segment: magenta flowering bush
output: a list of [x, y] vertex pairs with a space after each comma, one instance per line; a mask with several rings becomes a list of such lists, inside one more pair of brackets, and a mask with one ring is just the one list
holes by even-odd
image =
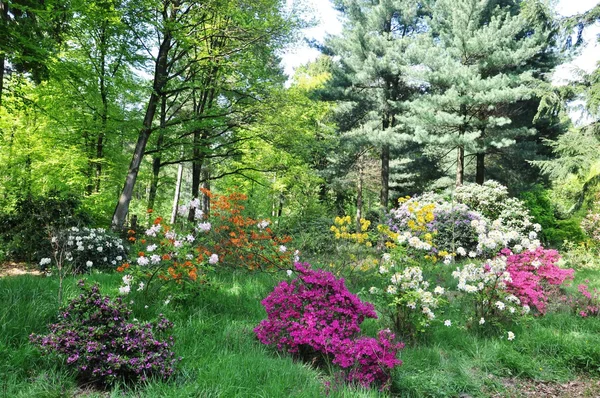
[[506, 256], [507, 270], [510, 274], [511, 280], [507, 284], [507, 289], [521, 300], [522, 304], [528, 305], [536, 308], [539, 313], [545, 313], [551, 286], [560, 287], [567, 279], [573, 279], [574, 275], [574, 269], [562, 269], [556, 265], [560, 259], [559, 253], [556, 250], [539, 247], [533, 251], [527, 250], [517, 254], [513, 254], [509, 249], [504, 249], [501, 253]]
[[347, 290], [343, 279], [337, 279], [332, 273], [321, 270], [311, 270], [309, 264], [296, 263], [295, 267], [298, 277], [290, 282], [282, 281], [269, 296], [262, 301], [268, 316], [254, 330], [258, 338], [263, 344], [276, 346], [278, 350], [293, 353], [306, 360], [323, 357], [342, 368], [347, 381], [355, 382], [367, 387], [376, 382], [384, 387], [389, 383], [391, 370], [402, 363], [396, 357], [397, 352], [404, 346], [400, 343], [394, 343], [395, 336], [389, 331], [380, 332], [378, 338], [359, 337], [361, 323], [367, 318], [377, 318], [373, 304], [361, 301], [358, 297]]
[[41, 349], [43, 354], [55, 354], [66, 359], [67, 365], [75, 368], [80, 379], [104, 385], [110, 384], [118, 380], [128, 382], [142, 381], [153, 375], [168, 378], [173, 372], [177, 360], [172, 349], [174, 342], [172, 336], [165, 340], [156, 339], [155, 334], [165, 332], [174, 325], [161, 315], [155, 324], [147, 323], [143, 324], [135, 320], [129, 321], [131, 313], [121, 299], [111, 300], [109, 296], [101, 297], [97, 283], [89, 288], [82, 279], [78, 284], [82, 290], [81, 294], [71, 302], [60, 315], [57, 323], [49, 325], [50, 333], [46, 335], [30, 335], [30, 341]]
[[390, 330], [383, 330], [378, 333], [378, 338], [366, 337], [361, 337], [355, 340], [347, 339], [333, 347], [333, 363], [346, 370], [346, 379], [351, 382], [359, 384], [366, 387], [376, 384], [386, 387], [389, 384], [390, 372], [393, 368], [402, 364], [401, 360], [397, 359], [397, 352], [404, 347], [403, 343], [394, 342], [395, 336]]
[[571, 304], [576, 313], [581, 317], [596, 316], [600, 315], [600, 293], [597, 288], [593, 288], [591, 292], [590, 292], [588, 284], [589, 282], [587, 279], [585, 284], [579, 284], [578, 289], [580, 296], [574, 299]]

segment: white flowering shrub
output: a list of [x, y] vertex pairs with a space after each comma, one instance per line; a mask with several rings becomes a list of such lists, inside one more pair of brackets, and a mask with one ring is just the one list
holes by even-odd
[[496, 181], [489, 180], [482, 184], [468, 183], [456, 188], [454, 196], [456, 201], [467, 205], [471, 209], [480, 213], [487, 219], [491, 221], [497, 220], [501, 220], [502, 225], [525, 236], [533, 229], [533, 218], [522, 200], [509, 196], [508, 189]]
[[471, 326], [481, 325], [498, 327], [529, 313], [530, 309], [528, 305], [522, 305], [520, 299], [509, 292], [507, 284], [512, 283], [511, 275], [507, 269], [506, 256], [499, 256], [482, 264], [469, 263], [456, 269], [451, 275], [458, 281], [457, 290], [463, 293], [462, 299], [465, 303], [465, 308], [470, 309], [470, 322]]
[[386, 254], [379, 269], [379, 286], [374, 286], [369, 289], [369, 293], [385, 314], [391, 321], [396, 332], [406, 339], [415, 339], [419, 333], [424, 333], [436, 320], [436, 310], [447, 302], [444, 298], [445, 289], [439, 286], [432, 290], [428, 281], [424, 279], [422, 268], [416, 266], [403, 268], [397, 266], [392, 260], [390, 256]]
[[[126, 260], [127, 254], [122, 240], [104, 229], [100, 228], [84, 228], [73, 227], [52, 234], [51, 239], [52, 245], [61, 248], [60, 252], [61, 260], [73, 273], [81, 273], [88, 272], [94, 269], [103, 270], [114, 270]], [[39, 263], [42, 268], [52, 266], [53, 262], [51, 257], [43, 257]]]
[[419, 257], [436, 262], [441, 259], [445, 264], [450, 264], [457, 258], [479, 258], [483, 259], [495, 256], [505, 247], [516, 253], [526, 250], [534, 250], [542, 245], [538, 237], [542, 227], [532, 222], [532, 218], [522, 202], [514, 198], [509, 198], [507, 188], [491, 180], [483, 185], [469, 184], [456, 188], [455, 201], [442, 199], [439, 195], [428, 193], [412, 198], [401, 198], [399, 208], [391, 210], [388, 225], [378, 229], [387, 231], [387, 235], [395, 241], [394, 245], [401, 245], [406, 252], [414, 258]]

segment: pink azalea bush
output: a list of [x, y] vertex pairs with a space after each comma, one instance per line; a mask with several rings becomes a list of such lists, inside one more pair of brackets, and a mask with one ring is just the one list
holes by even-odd
[[590, 292], [589, 284], [589, 280], [585, 280], [583, 284], [578, 284], [578, 289], [579, 295], [567, 298], [563, 300], [569, 304], [576, 314], [584, 318], [591, 316], [600, 316], [600, 292], [597, 288], [593, 288]]
[[560, 268], [556, 265], [560, 259], [559, 253], [556, 250], [539, 247], [532, 251], [527, 250], [517, 254], [513, 254], [508, 248], [501, 251], [502, 255], [506, 256], [507, 269], [511, 277], [511, 281], [507, 283], [507, 289], [520, 299], [522, 304], [529, 305], [536, 308], [539, 313], [545, 313], [548, 300], [549, 291], [552, 286], [561, 286], [567, 279], [573, 279], [574, 273], [574, 269], [564, 269]]
[[298, 277], [290, 282], [282, 281], [269, 296], [262, 301], [268, 316], [254, 330], [259, 340], [266, 345], [276, 345], [278, 350], [293, 353], [307, 360], [321, 354], [343, 369], [346, 380], [368, 386], [375, 383], [384, 387], [389, 385], [391, 370], [402, 363], [395, 356], [404, 344], [394, 342], [395, 336], [389, 331], [381, 331], [377, 338], [359, 337], [361, 323], [367, 318], [377, 318], [373, 304], [361, 301], [358, 297], [347, 290], [343, 279], [337, 279], [332, 273], [321, 270], [311, 270], [309, 264], [296, 263], [295, 267]]

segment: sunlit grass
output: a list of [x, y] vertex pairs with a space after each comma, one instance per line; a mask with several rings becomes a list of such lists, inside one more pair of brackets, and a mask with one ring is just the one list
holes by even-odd
[[[262, 345], [255, 338], [253, 328], [266, 316], [260, 302], [284, 275], [253, 274], [225, 272], [217, 276], [215, 284], [187, 302], [164, 304], [164, 298], [138, 296], [131, 306], [135, 317], [141, 320], [152, 319], [162, 312], [175, 323], [176, 353], [183, 358], [174, 377], [168, 382], [153, 380], [135, 387], [116, 386], [109, 392], [87, 391], [85, 386], [78, 386], [75, 376], [61, 363], [51, 358], [41, 357], [28, 340], [29, 333], [46, 333], [46, 325], [55, 320], [58, 309], [56, 298], [57, 281], [52, 278], [29, 276], [0, 278], [0, 394], [9, 397], [66, 397], [84, 389], [87, 396], [150, 397], [316, 397], [327, 395], [324, 382], [331, 379], [326, 369], [316, 369]], [[592, 318], [582, 319], [570, 313], [561, 312], [534, 319], [514, 328], [516, 339], [510, 342], [498, 335], [481, 336], [460, 326], [434, 328], [424, 339], [406, 347], [400, 354], [404, 363], [394, 374], [392, 390], [387, 395], [413, 397], [434, 396], [443, 397], [464, 394], [485, 397], [494, 393], [509, 394], [501, 382], [502, 378], [519, 378], [562, 383], [582, 375], [597, 376], [600, 371], [600, 319]], [[99, 282], [103, 293], [116, 296], [122, 275], [96, 274], [87, 278]], [[331, 392], [330, 396], [351, 397], [381, 396], [378, 391], [365, 391], [346, 387]], [[381, 321], [369, 320], [362, 325], [365, 333], [373, 335], [384, 326]], [[66, 281], [65, 298], [76, 296], [75, 278]], [[367, 286], [358, 284], [358, 277], [349, 288], [356, 292]], [[460, 308], [455, 308], [442, 316], [460, 316]], [[584, 278], [597, 278], [597, 273], [587, 271]]]

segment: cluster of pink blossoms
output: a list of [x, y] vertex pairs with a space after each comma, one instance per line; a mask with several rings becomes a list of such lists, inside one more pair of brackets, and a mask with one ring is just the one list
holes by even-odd
[[332, 273], [319, 270], [311, 270], [309, 264], [296, 263], [295, 267], [298, 277], [289, 283], [283, 280], [269, 296], [262, 301], [269, 318], [262, 321], [254, 331], [261, 342], [268, 345], [275, 344], [278, 350], [294, 353], [308, 359], [322, 353], [343, 369], [346, 380], [366, 386], [376, 383], [384, 387], [389, 384], [391, 370], [402, 363], [396, 357], [397, 352], [403, 348], [404, 344], [394, 342], [395, 336], [388, 330], [379, 332], [378, 338], [359, 337], [360, 325], [365, 318], [377, 318], [373, 304], [363, 303], [358, 297], [347, 290], [343, 279], [337, 279]]
[[560, 256], [556, 250], [539, 247], [533, 251], [527, 250], [517, 254], [513, 254], [508, 248], [501, 251], [502, 255], [506, 256], [507, 270], [510, 274], [512, 281], [507, 283], [507, 290], [512, 293], [520, 299], [522, 304], [533, 306], [542, 314], [546, 312], [546, 304], [548, 300], [548, 289], [551, 285], [558, 286], [562, 285], [567, 279], [573, 279], [574, 273], [574, 269], [562, 269], [557, 266]]

